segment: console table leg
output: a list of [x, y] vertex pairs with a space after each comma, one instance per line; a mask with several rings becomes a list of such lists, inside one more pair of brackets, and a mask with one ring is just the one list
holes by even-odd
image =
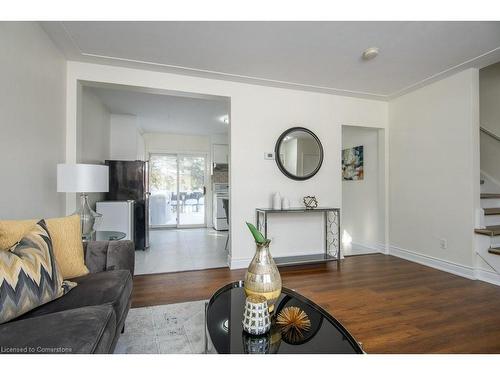
[[334, 257], [338, 262], [340, 259], [340, 241], [341, 237], [340, 232], [340, 210], [336, 209], [334, 210], [325, 211], [324, 215], [325, 225], [325, 251], [326, 255]]
[[336, 211], [333, 215], [337, 215], [337, 261], [338, 265], [340, 265], [341, 253], [341, 237], [340, 218], [340, 210]]
[[325, 211], [323, 217], [324, 215], [325, 233], [324, 231], [325, 241], [325, 259], [329, 254], [329, 250], [328, 231], [328, 211]]

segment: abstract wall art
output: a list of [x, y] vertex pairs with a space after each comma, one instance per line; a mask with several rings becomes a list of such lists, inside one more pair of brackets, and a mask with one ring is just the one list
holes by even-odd
[[352, 181], [359, 180], [363, 180], [364, 176], [364, 158], [363, 145], [354, 147], [342, 150], [342, 170], [343, 180]]

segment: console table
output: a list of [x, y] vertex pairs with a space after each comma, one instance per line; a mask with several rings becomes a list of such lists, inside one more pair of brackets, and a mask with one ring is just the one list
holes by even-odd
[[267, 239], [268, 229], [268, 215], [273, 214], [293, 214], [302, 213], [306, 215], [312, 213], [323, 213], [324, 221], [325, 241], [324, 252], [315, 254], [283, 257], [275, 257], [274, 259], [276, 264], [280, 266], [335, 261], [340, 259], [340, 208], [320, 207], [312, 209], [307, 209], [303, 207], [293, 207], [295, 208], [284, 209], [256, 208], [256, 226], [263, 234]]

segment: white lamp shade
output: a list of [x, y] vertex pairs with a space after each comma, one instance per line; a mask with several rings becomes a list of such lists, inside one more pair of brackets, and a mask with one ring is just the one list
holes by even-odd
[[109, 192], [109, 166], [88, 164], [57, 164], [57, 192], [75, 192], [82, 193], [105, 192]]

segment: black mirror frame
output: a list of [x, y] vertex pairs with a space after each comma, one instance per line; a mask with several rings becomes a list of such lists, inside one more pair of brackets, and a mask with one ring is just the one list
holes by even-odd
[[[280, 171], [285, 175], [291, 179], [301, 181], [307, 180], [311, 178], [316, 175], [320, 168], [321, 168], [324, 156], [324, 151], [321, 143], [318, 137], [310, 130], [306, 128], [302, 127], [293, 127], [286, 130], [281, 134], [276, 143], [275, 148], [275, 160]], [[305, 176], [298, 176], [294, 175], [287, 171], [285, 167], [283, 166], [279, 157], [279, 151], [280, 145], [284, 138], [290, 133], [295, 131], [301, 131], [305, 132], [309, 134], [314, 138], [318, 145], [320, 150], [320, 159], [318, 165], [313, 172]]]

